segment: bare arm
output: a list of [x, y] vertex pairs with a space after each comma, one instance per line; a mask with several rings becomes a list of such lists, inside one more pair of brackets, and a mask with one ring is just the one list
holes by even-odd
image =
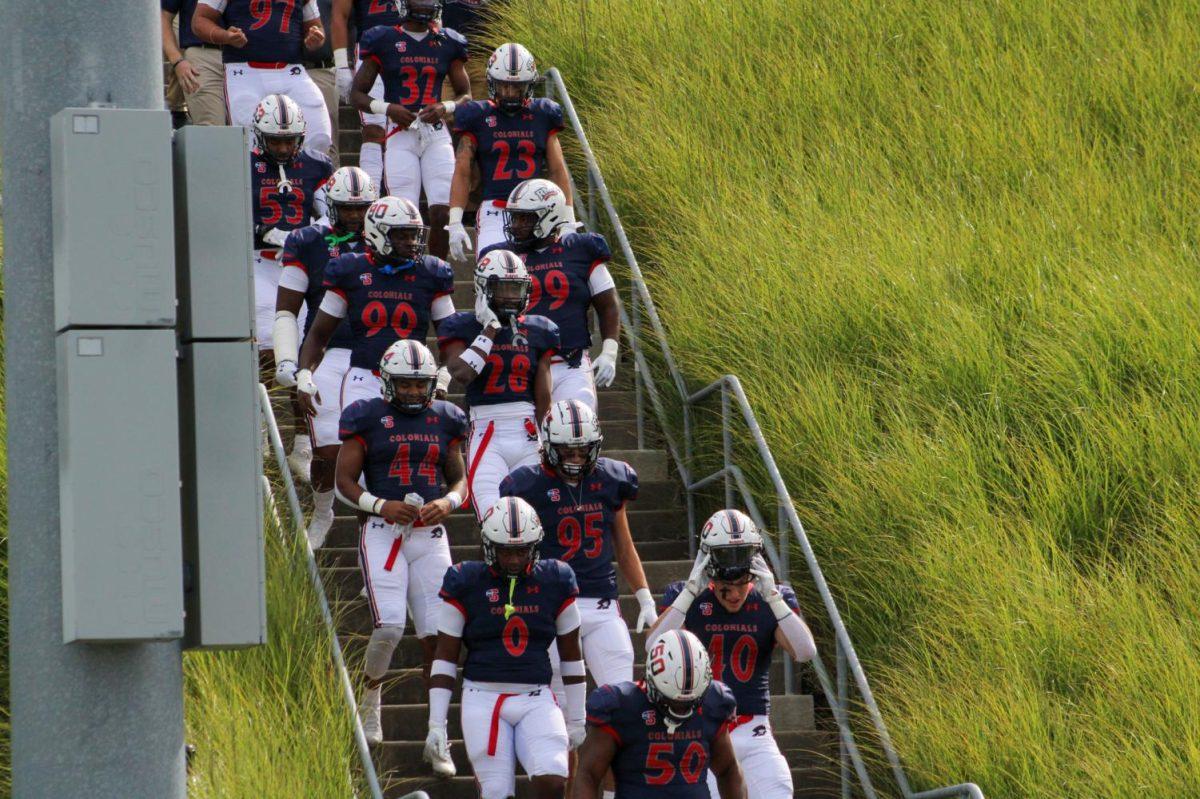
[[552, 134], [547, 143], [546, 150], [547, 170], [549, 179], [557, 185], [564, 192], [565, 202], [568, 207], [573, 207], [573, 199], [569, 172], [558, 136]]
[[353, 0], [333, 0], [330, 24], [330, 32], [333, 50], [349, 49], [349, 33], [348, 22]]
[[612, 531], [614, 547], [618, 568], [628, 584], [634, 591], [648, 587], [640, 557], [632, 540], [626, 509], [622, 507], [616, 512]]
[[204, 4], [198, 3], [195, 9], [192, 19], [192, 29], [194, 34], [204, 42], [222, 46], [231, 46], [240, 47], [246, 44], [246, 36], [237, 28], [224, 29], [221, 24], [221, 14], [216, 9]]
[[350, 438], [343, 442], [339, 450], [335, 468], [335, 486], [339, 495], [350, 504], [356, 505], [363, 490], [358, 481], [362, 473], [366, 452], [362, 443], [358, 439]]
[[373, 59], [367, 58], [359, 63], [351, 88], [351, 103], [358, 110], [364, 113], [370, 112], [370, 106], [372, 99], [368, 94], [373, 86], [378, 75], [378, 65]]
[[[468, 349], [464, 342], [456, 340], [449, 342], [441, 347], [442, 361], [455, 380], [464, 386], [469, 384], [477, 378], [479, 374], [471, 364], [463, 360], [462, 356]], [[481, 334], [490, 339], [494, 339], [499, 327], [485, 327]], [[470, 348], [481, 360], [485, 362], [488, 354], [473, 344]]]
[[604, 775], [608, 771], [617, 751], [616, 741], [607, 733], [589, 723], [586, 737], [578, 752], [578, 762], [572, 788], [571, 799], [598, 799]]
[[717, 779], [719, 792], [721, 799], [746, 799], [746, 791], [741, 770], [736, 758], [730, 737], [727, 729], [722, 729], [712, 743], [711, 752], [710, 768]]
[[451, 86], [455, 94], [453, 98], [454, 102], [459, 103], [466, 102], [471, 99], [471, 86], [470, 77], [466, 68], [465, 61], [461, 60], [457, 60], [452, 62], [448, 76], [450, 80]]
[[338, 325], [343, 320], [320, 309], [303, 343], [300, 354], [300, 368], [315, 371], [321, 362], [327, 345]]
[[541, 355], [538, 363], [534, 386], [536, 419], [542, 419], [548, 411], [551, 401], [552, 378], [551, 373], [551, 354], [547, 352]]
[[469, 200], [471, 181], [471, 172], [476, 152], [476, 143], [472, 135], [464, 134], [460, 139], [457, 147], [455, 164], [451, 187], [450, 206], [454, 208], [464, 208]]
[[602, 338], [619, 341], [620, 331], [620, 317], [616, 289], [610, 289], [592, 297], [592, 305], [595, 309], [597, 314]]
[[168, 11], [160, 11], [162, 47], [164, 57], [171, 65], [183, 57], [174, 31], [173, 22], [175, 15]]
[[[466, 472], [462, 449], [458, 446], [453, 446], [447, 454], [442, 469], [447, 488], [447, 493], [454, 493], [458, 495], [460, 502], [466, 494]], [[440, 523], [454, 510], [449, 499], [442, 497], [425, 504], [420, 510], [420, 523], [425, 526], [430, 526]]]
[[311, 50], [319, 49], [324, 43], [325, 35], [322, 23], [319, 17], [313, 19], [304, 21], [302, 28], [304, 35], [304, 42], [306, 49]]
[[282, 287], [278, 287], [277, 292], [276, 311], [289, 311], [294, 315], [298, 316], [301, 310], [305, 298], [305, 294], [295, 290]]

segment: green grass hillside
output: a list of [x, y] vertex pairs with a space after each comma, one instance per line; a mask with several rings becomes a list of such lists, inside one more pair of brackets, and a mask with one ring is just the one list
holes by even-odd
[[676, 354], [694, 386], [729, 370], [742, 376], [844, 609], [899, 747], [920, 787], [973, 778], [993, 797], [1160, 797], [1194, 795], [1200, 778], [1200, 544], [1200, 288], [1197, 284], [1197, 210], [1200, 206], [1200, 99], [1196, 68], [1200, 5], [1182, 2], [1005, 3], [694, 0], [510, 0], [497, 28], [564, 72], [649, 278]]

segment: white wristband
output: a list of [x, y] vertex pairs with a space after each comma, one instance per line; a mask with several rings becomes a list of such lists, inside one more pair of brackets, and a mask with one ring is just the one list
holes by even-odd
[[482, 334], [480, 334], [472, 342], [471, 347], [480, 350], [485, 356], [490, 354], [494, 342], [492, 338]]
[[348, 52], [345, 48], [335, 50], [333, 54], [334, 58], [335, 68], [349, 68]]
[[457, 664], [446, 660], [436, 659], [432, 662], [430, 676], [446, 676], [452, 679], [456, 679], [457, 675]]
[[482, 372], [486, 365], [484, 357], [473, 349], [469, 349], [461, 353], [460, 360], [468, 366], [478, 375]]
[[369, 107], [371, 113], [381, 115], [386, 115], [388, 111], [389, 103], [383, 100], [376, 99], [370, 102]]
[[450, 207], [448, 214], [448, 224], [451, 225], [461, 224], [463, 219], [464, 209], [461, 207]]
[[580, 660], [569, 661], [563, 660], [560, 664], [560, 673], [562, 677], [585, 677], [585, 668], [584, 661]]
[[443, 498], [449, 502], [451, 506], [451, 511], [456, 510], [462, 505], [463, 501], [462, 497], [456, 491], [450, 491], [445, 494]]
[[377, 497], [367, 491], [363, 491], [358, 499], [357, 504], [360, 509], [367, 513], [378, 516], [383, 504], [384, 500]]
[[455, 101], [451, 100], [452, 101], [443, 101], [443, 106], [446, 114], [451, 114], [455, 111], [457, 104]]

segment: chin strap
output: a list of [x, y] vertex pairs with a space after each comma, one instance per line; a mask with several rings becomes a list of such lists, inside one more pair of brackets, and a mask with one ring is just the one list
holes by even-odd
[[667, 729], [668, 734], [673, 734], [678, 727], [682, 725], [683, 720], [677, 719], [668, 713], [665, 714], [664, 723]]
[[280, 176], [278, 186], [278, 191], [281, 193], [292, 194], [293, 186], [288, 178], [283, 163], [279, 163], [278, 166]]
[[340, 236], [332, 232], [324, 237], [329, 246], [334, 246], [342, 244], [355, 238], [356, 234], [349, 232]]

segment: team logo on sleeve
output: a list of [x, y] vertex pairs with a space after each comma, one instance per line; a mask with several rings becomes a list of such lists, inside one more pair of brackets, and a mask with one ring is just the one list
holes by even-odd
[[488, 116], [485, 120], [486, 124], [490, 127], [496, 127], [497, 123], [497, 118], [493, 115], [494, 116]]
[[402, 40], [395, 43], [395, 47], [396, 51], [402, 53], [406, 51], [407, 46], [405, 41]]
[[699, 605], [702, 616], [711, 616], [713, 611], [713, 607], [712, 603], [708, 602], [704, 602]]
[[499, 589], [495, 588], [490, 588], [485, 592], [485, 596], [489, 602], [498, 602], [500, 598], [500, 594]]
[[641, 716], [644, 722], [648, 726], [653, 726], [656, 722], [656, 711], [653, 709], [649, 709], [642, 712]]
[[547, 490], [547, 496], [550, 501], [556, 503], [560, 502], [561, 496], [561, 491], [557, 488], [554, 488]]
[[258, 162], [256, 165], [256, 172], [265, 174], [266, 170], [266, 164], [262, 162]]

